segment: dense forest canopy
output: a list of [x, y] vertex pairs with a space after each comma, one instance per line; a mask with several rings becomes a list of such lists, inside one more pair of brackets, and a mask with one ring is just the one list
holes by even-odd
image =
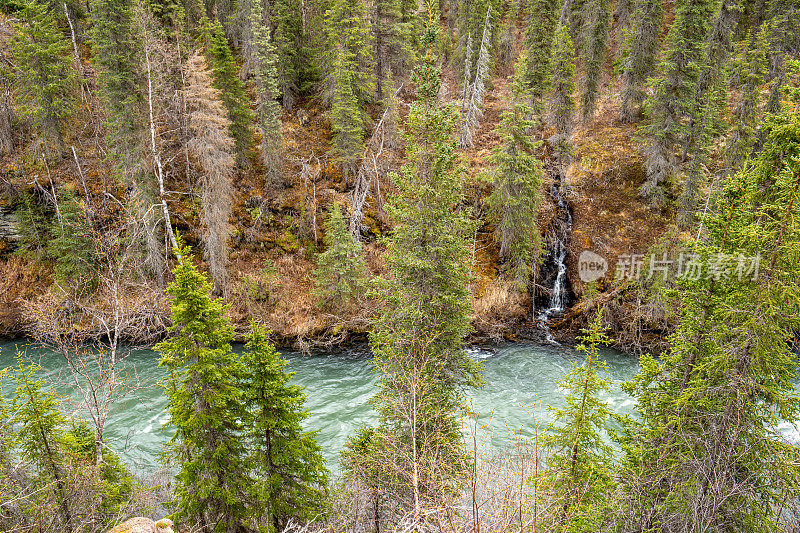
[[[285, 531], [753, 532], [796, 531], [800, 525], [800, 449], [777, 430], [800, 419], [797, 378], [800, 349], [800, 2], [794, 0], [91, 0], [1, 0], [0, 21], [0, 336], [29, 336], [65, 360], [81, 407], [69, 413], [42, 369], [22, 353], [0, 379], [0, 530], [35, 532]], [[554, 422], [509, 445], [499, 463], [478, 456], [469, 393], [484, 384], [480, 364], [464, 350], [470, 342], [520, 341], [576, 344], [582, 359], [558, 384], [566, 403], [552, 409]], [[377, 421], [351, 434], [334, 474], [326, 464], [305, 406], [309, 392], [295, 384], [276, 343], [307, 351], [366, 341], [378, 379], [373, 401]], [[159, 475], [135, 475], [107, 439], [109, 409], [138, 386], [124, 363], [134, 345], [153, 346], [160, 356], [171, 437]], [[606, 345], [639, 357], [640, 371], [622, 386], [635, 407], [632, 416], [615, 416], [604, 398], [611, 387], [602, 357]]]

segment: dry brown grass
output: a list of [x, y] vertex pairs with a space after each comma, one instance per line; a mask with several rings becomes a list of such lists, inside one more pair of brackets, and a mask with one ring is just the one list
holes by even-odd
[[515, 325], [525, 319], [527, 312], [526, 304], [528, 300], [527, 296], [514, 289], [513, 283], [500, 276], [488, 282], [481, 295], [474, 299], [473, 307], [474, 311], [473, 323], [477, 333], [493, 340], [498, 341], [509, 335]]

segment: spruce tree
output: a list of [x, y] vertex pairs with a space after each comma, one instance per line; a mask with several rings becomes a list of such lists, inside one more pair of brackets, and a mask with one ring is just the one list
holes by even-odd
[[580, 97], [581, 103], [581, 114], [584, 122], [590, 120], [594, 113], [604, 66], [610, 22], [610, 5], [609, 0], [589, 0], [584, 6], [582, 37], [582, 66], [583, 72]]
[[532, 0], [530, 17], [526, 34], [526, 45], [528, 52], [526, 81], [530, 90], [531, 100], [530, 105], [533, 112], [540, 120], [545, 111], [544, 100], [550, 86], [550, 66], [554, 32], [558, 19], [559, 0]]
[[57, 29], [50, 13], [36, 0], [29, 0], [23, 4], [21, 14], [25, 22], [15, 24], [15, 32], [11, 40], [10, 45], [15, 67], [12, 73], [14, 84], [14, 93], [21, 116], [31, 121], [34, 126], [55, 150], [60, 151], [64, 149], [65, 122], [71, 115], [74, 105], [72, 95], [74, 87], [74, 74], [69, 56], [69, 43]]
[[[364, 0], [331, 0], [330, 5], [325, 14], [324, 31], [328, 53], [323, 55], [327, 65], [326, 72], [341, 60], [349, 78], [350, 90], [356, 97], [360, 106], [373, 97], [375, 87], [373, 47], [372, 38]], [[334, 74], [330, 79], [329, 85], [331, 94], [339, 82]]]
[[283, 183], [283, 152], [280, 116], [280, 109], [277, 100], [279, 96], [277, 61], [277, 55], [264, 20], [262, 5], [260, 1], [253, 1], [251, 5], [250, 20], [251, 30], [253, 35], [254, 59], [253, 71], [258, 91], [257, 110], [257, 117], [262, 137], [260, 148], [267, 168], [266, 182], [273, 186]]
[[148, 140], [147, 129], [147, 116], [146, 79], [142, 62], [143, 44], [136, 27], [136, 6], [132, 0], [92, 0], [91, 8], [93, 60], [97, 70], [98, 92], [105, 111], [105, 118], [108, 131], [107, 141], [116, 176], [124, 180], [131, 187], [128, 201], [136, 221], [136, 228], [134, 238], [138, 240], [138, 249], [143, 258], [145, 270], [156, 277], [159, 285], [163, 285], [165, 265], [157, 229], [156, 210], [151, 208], [156, 202], [152, 177], [145, 174], [142, 162], [147, 160], [145, 149]]
[[604, 360], [599, 359], [599, 347], [610, 342], [602, 325], [602, 314], [598, 312], [576, 349], [585, 354], [585, 361], [580, 365], [574, 364], [571, 372], [557, 383], [559, 388], [566, 391], [566, 406], [562, 408], [550, 408], [556, 421], [548, 427], [547, 445], [553, 449], [547, 463], [547, 473], [551, 489], [558, 499], [559, 506], [557, 531], [571, 532], [598, 531], [610, 508], [609, 494], [612, 488], [612, 448], [603, 440], [610, 414], [608, 404], [600, 398], [600, 394], [610, 392], [611, 379], [601, 378], [598, 371], [606, 369]]
[[106, 120], [110, 131], [110, 143], [120, 166], [135, 166], [131, 163], [139, 156], [145, 127], [144, 113], [145, 101], [143, 90], [144, 84], [143, 72], [140, 60], [141, 42], [134, 28], [134, 8], [132, 0], [93, 0], [92, 9], [92, 20], [94, 61], [97, 67], [100, 87], [99, 93], [107, 112]]
[[16, 428], [17, 442], [22, 459], [30, 463], [44, 483], [52, 483], [53, 488], [52, 492], [45, 492], [47, 498], [52, 494], [62, 529], [68, 533], [80, 527], [71, 505], [71, 492], [67, 470], [64, 461], [63, 441], [66, 427], [66, 419], [58, 408], [59, 402], [52, 388], [46, 387], [44, 381], [36, 376], [40, 368], [33, 364], [24, 364], [22, 353], [17, 353], [17, 369], [13, 376], [17, 386], [14, 402], [12, 423]]
[[182, 520], [195, 522], [205, 530], [219, 532], [242, 530], [250, 512], [246, 503], [253, 482], [249, 475], [246, 450], [242, 438], [242, 423], [247, 417], [242, 390], [239, 386], [244, 369], [240, 360], [232, 351], [233, 328], [225, 313], [227, 307], [221, 300], [210, 298], [212, 286], [192, 263], [191, 250], [179, 241], [180, 248], [174, 251], [179, 261], [173, 271], [174, 281], [167, 290], [171, 300], [171, 337], [155, 346], [161, 356], [159, 364], [170, 372], [166, 389], [169, 398], [169, 413], [175, 432], [171, 444], [174, 456], [180, 460], [180, 469], [175, 480], [176, 516]]
[[324, 242], [326, 250], [318, 256], [314, 275], [315, 285], [315, 298], [321, 308], [337, 312], [351, 310], [353, 306], [365, 293], [369, 276], [364, 259], [362, 246], [350, 233], [339, 204], [335, 203], [331, 213], [325, 224]]
[[800, 270], [796, 259], [800, 251], [800, 222], [795, 214], [800, 201], [800, 90], [793, 86], [784, 109], [764, 119], [765, 145], [759, 156], [729, 178], [711, 214], [703, 218], [703, 229], [692, 249], [707, 265], [699, 279], [685, 275], [679, 287], [680, 324], [664, 357], [643, 359], [640, 373], [626, 388], [635, 395], [641, 423], [631, 431], [622, 478], [629, 525], [638, 531], [658, 526], [661, 530], [779, 531], [784, 509], [794, 501], [798, 484], [798, 451], [777, 432], [780, 424], [800, 416], [800, 402], [794, 384], [798, 369], [797, 355], [791, 352], [792, 337], [800, 325]]
[[575, 87], [574, 80], [575, 66], [574, 47], [570, 34], [569, 21], [562, 17], [555, 32], [552, 50], [552, 85], [550, 101], [550, 121], [555, 128], [556, 134], [555, 143], [561, 165], [569, 150], [569, 142], [572, 130], [575, 105], [573, 98]]
[[53, 225], [53, 237], [47, 244], [47, 253], [55, 261], [54, 276], [56, 281], [63, 287], [75, 290], [79, 293], [93, 290], [97, 282], [98, 268], [98, 261], [94, 231], [81, 204], [80, 200], [70, 191], [64, 190], [58, 196], [60, 217]]
[[687, 113], [686, 121], [688, 125], [685, 135], [680, 140], [684, 160], [691, 154], [693, 159], [681, 194], [677, 221], [679, 225], [687, 227], [693, 219], [698, 188], [703, 177], [700, 168], [704, 164], [710, 147], [715, 137], [728, 127], [722, 119], [723, 108], [727, 107], [727, 80], [725, 74], [731, 39], [734, 32], [741, 6], [741, 0], [723, 0], [719, 5], [715, 19], [710, 29], [705, 47], [705, 54]]
[[276, 0], [269, 3], [270, 11], [267, 15], [269, 22], [270, 37], [275, 48], [276, 58], [277, 79], [284, 108], [290, 111], [298, 93], [304, 89], [310, 78], [309, 67], [313, 62], [310, 56], [311, 51], [306, 42], [308, 38], [304, 29], [302, 0]]
[[750, 154], [756, 141], [756, 129], [759, 110], [760, 89], [766, 75], [767, 60], [766, 51], [766, 31], [759, 31], [757, 35], [752, 35], [738, 43], [732, 79], [732, 84], [739, 89], [739, 95], [732, 111], [733, 119], [733, 129], [726, 143], [725, 166], [727, 172], [735, 172]]
[[303, 521], [311, 520], [318, 515], [320, 503], [324, 500], [327, 481], [327, 473], [321, 453], [313, 432], [304, 431], [302, 424], [308, 415], [304, 408], [306, 396], [301, 386], [290, 384], [293, 373], [286, 371], [287, 361], [282, 359], [268, 339], [265, 330], [253, 323], [243, 360], [246, 369], [242, 386], [244, 401], [248, 416], [246, 439], [251, 451], [247, 461], [254, 472], [253, 498], [257, 503], [255, 511], [256, 518], [276, 532], [284, 531], [290, 518], [295, 517]]
[[650, 124], [644, 130], [649, 138], [646, 167], [647, 179], [639, 194], [657, 203], [662, 203], [664, 194], [660, 186], [673, 173], [675, 151], [688, 132], [687, 118], [695, 102], [696, 90], [705, 60], [706, 45], [716, 0], [686, 0], [677, 4], [674, 22], [669, 31], [663, 56], [658, 68], [660, 75], [655, 82], [653, 95], [647, 99], [646, 109]]
[[395, 224], [395, 231], [387, 240], [387, 263], [389, 274], [382, 291], [386, 304], [370, 337], [375, 363], [381, 374], [376, 402], [381, 419], [379, 432], [380, 448], [393, 456], [383, 479], [386, 490], [396, 496], [401, 508], [418, 517], [425, 507], [434, 506], [457, 495], [460, 476], [466, 465], [461, 432], [461, 416], [465, 409], [464, 398], [467, 388], [480, 383], [480, 370], [463, 351], [464, 338], [470, 328], [469, 263], [469, 235], [473, 226], [462, 209], [464, 170], [457, 153], [453, 134], [457, 115], [453, 109], [439, 105], [440, 73], [430, 48], [434, 45], [436, 28], [429, 25], [423, 41], [428, 51], [413, 76], [418, 96], [408, 115], [407, 164], [392, 178], [399, 191], [390, 199], [387, 209]]
[[494, 167], [488, 177], [494, 188], [487, 200], [496, 229], [496, 240], [500, 246], [499, 256], [520, 290], [526, 290], [532, 281], [541, 246], [541, 237], [537, 226], [538, 211], [542, 198], [541, 188], [544, 172], [534, 152], [538, 145], [528, 133], [535, 123], [530, 119], [529, 93], [526, 89], [527, 55], [523, 50], [517, 60], [508, 107], [501, 115], [500, 122], [495, 131], [502, 141], [493, 149], [490, 161]]
[[334, 66], [334, 89], [331, 113], [331, 127], [333, 135], [333, 141], [332, 152], [344, 175], [346, 181], [356, 172], [359, 159], [363, 152], [363, 146], [364, 128], [361, 109], [358, 100], [351, 83], [351, 69], [354, 63], [348, 58], [349, 54], [344, 49], [337, 57]]
[[325, 56], [328, 62], [328, 70], [332, 65], [332, 71], [328, 79], [331, 98], [331, 123], [333, 134], [333, 152], [343, 172], [346, 182], [355, 171], [363, 151], [364, 124], [363, 105], [372, 95], [374, 86], [373, 79], [373, 61], [369, 27], [367, 23], [366, 10], [363, 0], [333, 0], [325, 15], [325, 33], [329, 52]]
[[[482, 36], [487, 25], [493, 29], [499, 21], [499, 14], [502, 13], [502, 3], [497, 0], [474, 0], [470, 2], [462, 2], [458, 3], [458, 11], [456, 16], [459, 20], [459, 32], [461, 43], [466, 44], [467, 37], [471, 35], [475, 41], [478, 41]], [[479, 54], [479, 48], [472, 48], [472, 55], [468, 55], [466, 59], [473, 65], [477, 63]], [[438, 16], [438, 9], [430, 16], [434, 17]], [[492, 38], [489, 49], [493, 47], [495, 43]], [[487, 11], [491, 13], [489, 20], [486, 19]], [[456, 56], [460, 59], [462, 55]]]
[[630, 35], [626, 41], [627, 55], [623, 72], [623, 87], [620, 119], [624, 122], [634, 122], [640, 119], [642, 114], [642, 107], [646, 97], [647, 80], [654, 73], [659, 45], [659, 38], [664, 12], [662, 0], [640, 0], [637, 4], [634, 14], [633, 28]]
[[400, 72], [403, 65], [407, 64], [412, 52], [409, 48], [409, 43], [406, 41], [402, 25], [401, 0], [376, 0], [373, 5], [372, 22], [372, 33], [374, 45], [376, 96], [379, 101], [383, 101], [386, 95], [385, 90], [387, 83], [391, 86], [391, 80], [394, 72]]
[[206, 24], [207, 56], [211, 69], [215, 88], [220, 92], [220, 98], [228, 112], [230, 136], [235, 140], [236, 153], [240, 162], [244, 161], [250, 154], [253, 147], [253, 140], [251, 128], [252, 114], [249, 103], [249, 99], [243, 83], [239, 77], [239, 70], [229, 44], [222, 25], [218, 19], [212, 25]]
[[[10, 402], [7, 398], [7, 394], [3, 386], [7, 381], [11, 368], [0, 369], [0, 492], [10, 498], [15, 497], [18, 492], [17, 483], [13, 476], [12, 456], [16, 434], [12, 423]], [[0, 516], [0, 528], [11, 531], [17, 521], [14, 517]]]

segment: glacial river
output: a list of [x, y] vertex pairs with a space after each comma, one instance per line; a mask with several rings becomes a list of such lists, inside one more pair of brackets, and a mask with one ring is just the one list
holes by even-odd
[[[555, 383], [571, 370], [573, 364], [582, 361], [582, 355], [569, 348], [528, 344], [510, 344], [488, 349], [470, 348], [470, 356], [482, 362], [486, 386], [471, 393], [472, 408], [478, 415], [478, 435], [483, 449], [496, 449], [508, 444], [515, 435], [531, 437], [537, 424], [541, 432], [552, 417], [546, 406], [563, 405], [564, 395]], [[376, 378], [368, 353], [355, 351], [308, 355], [283, 350], [282, 354], [289, 362], [289, 369], [294, 372], [294, 382], [303, 386], [308, 397], [306, 427], [318, 431], [317, 438], [332, 469], [337, 470], [338, 454], [347, 438], [357, 427], [377, 420], [370, 401], [375, 392]], [[158, 354], [150, 350], [131, 351], [126, 360], [127, 372], [138, 380], [140, 387], [113, 406], [106, 430], [109, 446], [132, 467], [146, 471], [158, 468], [158, 455], [173, 432], [166, 409], [167, 400], [160, 382], [165, 378], [164, 369], [158, 367]], [[14, 366], [17, 347], [43, 368], [42, 372], [63, 398], [63, 409], [80, 415], [81, 405], [66, 362], [59, 354], [18, 340], [18, 342], [0, 342], [0, 368]], [[633, 402], [620, 388], [621, 382], [632, 378], [638, 369], [636, 357], [605, 349], [601, 354], [607, 364], [607, 373], [614, 381], [613, 390], [604, 396], [613, 412], [624, 413], [632, 411]], [[2, 393], [7, 396], [13, 394], [14, 384], [5, 379]]]

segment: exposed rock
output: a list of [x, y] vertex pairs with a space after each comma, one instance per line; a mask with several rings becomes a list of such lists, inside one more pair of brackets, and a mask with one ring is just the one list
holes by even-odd
[[22, 237], [19, 231], [19, 227], [17, 218], [11, 209], [0, 207], [0, 250], [15, 248]]
[[107, 533], [173, 533], [173, 522], [169, 519], [162, 519], [157, 522], [145, 517], [136, 517], [123, 522], [112, 529]]

